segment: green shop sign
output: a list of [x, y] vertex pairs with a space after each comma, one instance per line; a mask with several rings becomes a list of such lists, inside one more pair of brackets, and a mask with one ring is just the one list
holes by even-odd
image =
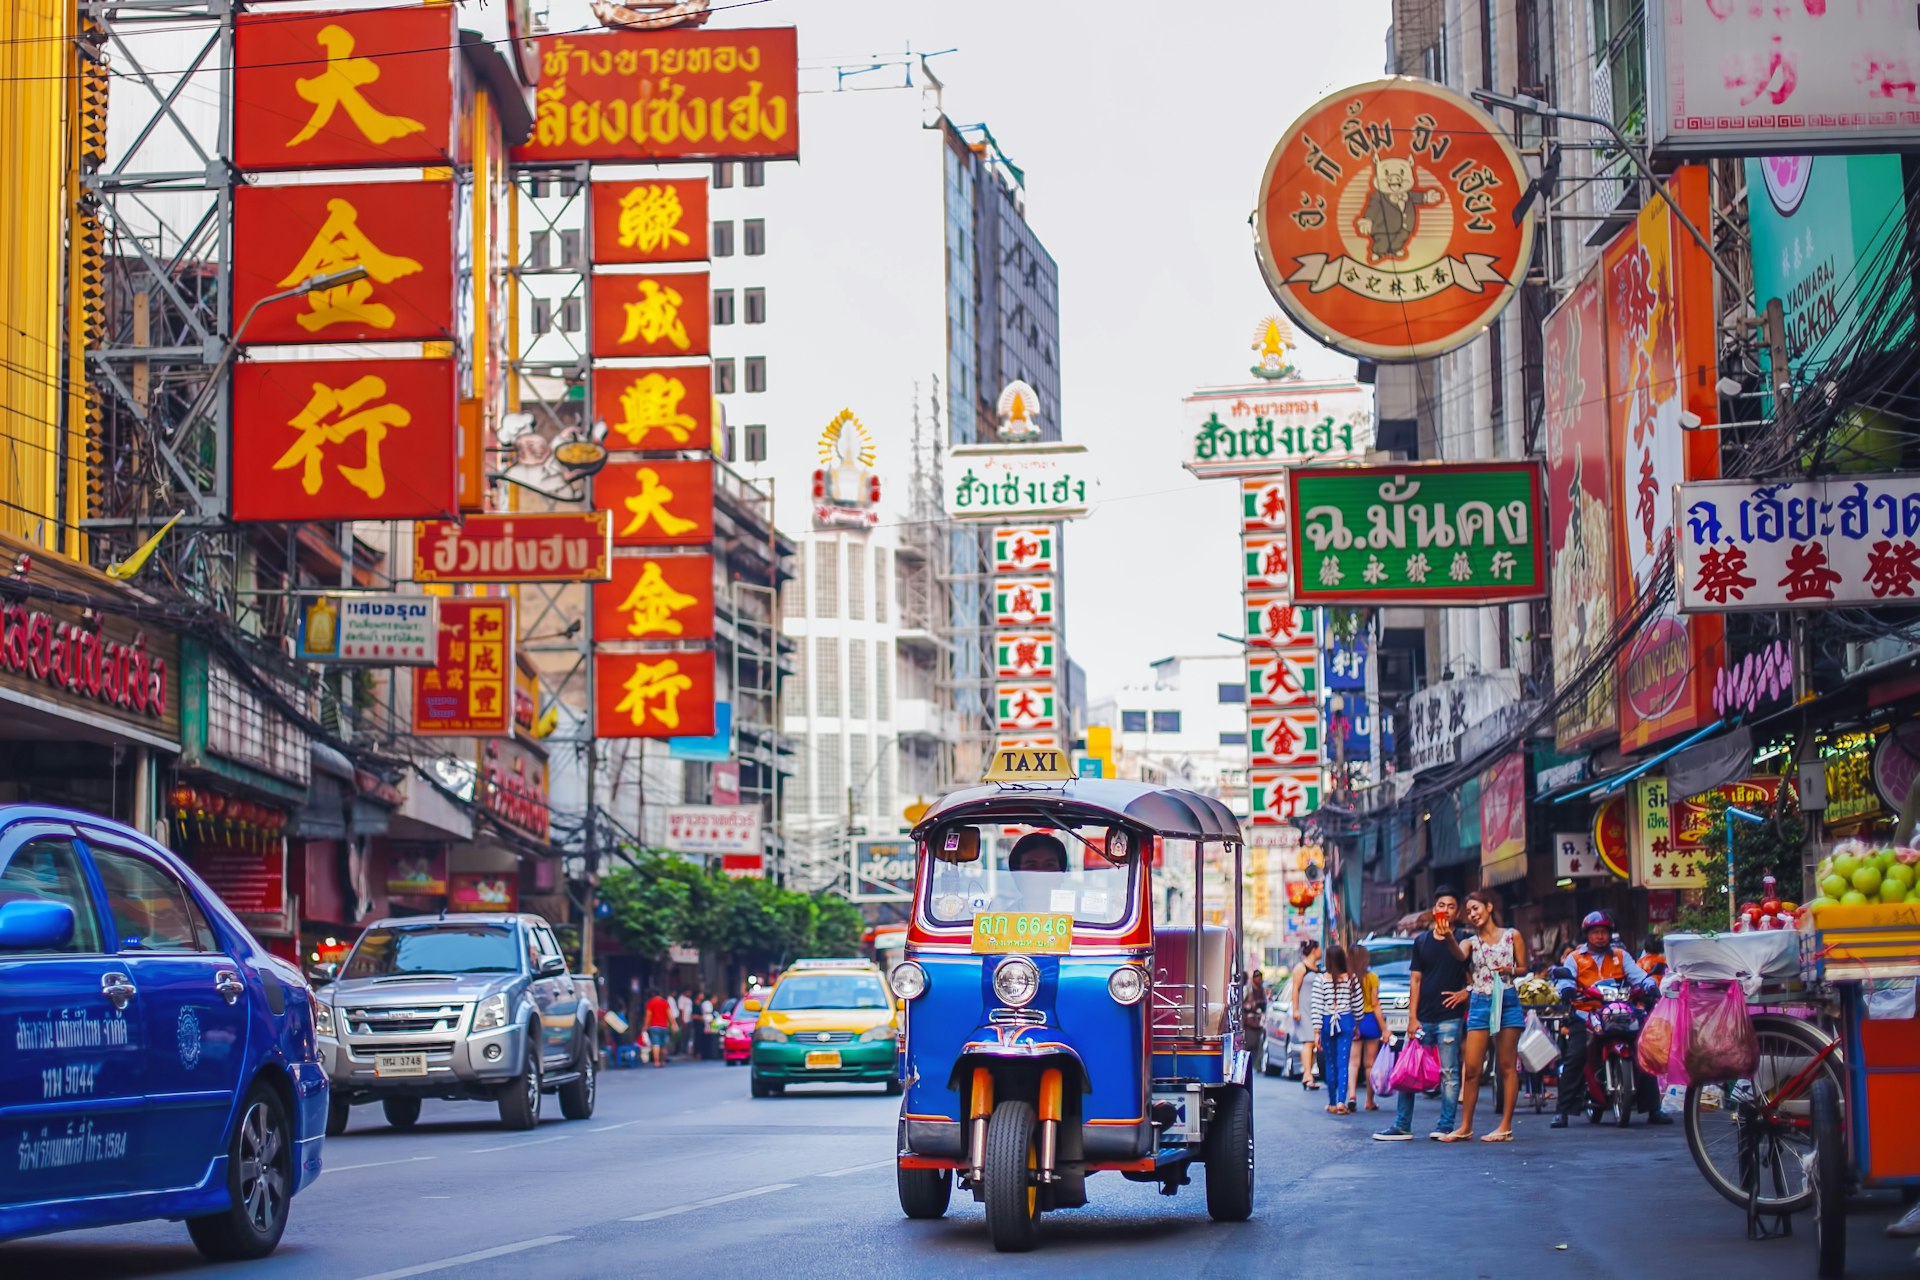
[[1289, 472], [1289, 521], [1293, 550], [1293, 597], [1302, 602], [1360, 605], [1481, 605], [1541, 597], [1546, 594], [1545, 544], [1542, 535], [1543, 477], [1538, 463], [1525, 461], [1295, 468]]

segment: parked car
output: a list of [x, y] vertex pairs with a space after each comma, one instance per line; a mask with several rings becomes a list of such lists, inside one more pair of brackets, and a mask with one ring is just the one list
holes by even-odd
[[341, 966], [339, 980], [322, 991], [316, 1011], [320, 1049], [333, 1090], [326, 1131], [343, 1132], [351, 1105], [379, 1101], [389, 1125], [405, 1129], [416, 1123], [425, 1098], [493, 1100], [505, 1128], [530, 1129], [539, 1124], [543, 1094], [556, 1092], [567, 1119], [587, 1119], [594, 1111], [598, 1068], [595, 997], [591, 981], [572, 976], [549, 924], [534, 914], [478, 913], [378, 920], [366, 929]]
[[1302, 1066], [1298, 1049], [1291, 1039], [1292, 1024], [1290, 998], [1286, 993], [1286, 984], [1283, 980], [1270, 990], [1267, 1008], [1262, 1018], [1261, 1039], [1255, 1064], [1266, 1075], [1297, 1079], [1301, 1078]]
[[287, 1223], [291, 1198], [319, 1175], [329, 1092], [314, 1040], [314, 995], [296, 966], [269, 954], [183, 861], [128, 827], [82, 813], [36, 805], [0, 805], [0, 1029], [10, 1050], [0, 1056], [0, 1138], [12, 1176], [0, 1178], [0, 1239], [159, 1218], [184, 1220], [193, 1242], [212, 1260], [258, 1259], [275, 1250]]

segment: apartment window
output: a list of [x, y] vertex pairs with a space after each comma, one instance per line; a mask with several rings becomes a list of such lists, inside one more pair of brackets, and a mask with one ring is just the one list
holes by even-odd
[[762, 324], [766, 322], [766, 290], [761, 287], [743, 289], [744, 322], [748, 324]]
[[743, 251], [746, 256], [758, 256], [766, 253], [766, 236], [764, 219], [744, 219], [742, 223]]
[[715, 325], [732, 325], [735, 319], [735, 300], [734, 291], [730, 289], [713, 290], [712, 299], [712, 318]]
[[744, 390], [749, 393], [764, 393], [767, 389], [766, 357], [745, 357], [743, 361], [744, 381]]
[[876, 548], [874, 563], [874, 621], [885, 624], [888, 620], [889, 602], [890, 557], [887, 548]]
[[815, 617], [837, 619], [839, 606], [839, 545], [833, 539], [823, 539], [814, 544]]
[[530, 234], [529, 246], [525, 265], [532, 269], [545, 269], [551, 265], [550, 250], [550, 238], [546, 231], [535, 231]]
[[1246, 700], [1246, 688], [1243, 683], [1229, 682], [1223, 682], [1218, 685], [1218, 703], [1223, 704], [1244, 704]]
[[734, 250], [734, 223], [730, 220], [713, 222], [711, 227], [710, 250], [711, 256], [716, 258], [733, 256]]
[[736, 364], [732, 358], [714, 359], [712, 367], [714, 388], [715, 395], [732, 394], [736, 389]]
[[871, 812], [881, 815], [891, 815], [897, 810], [894, 799], [892, 750], [885, 741], [876, 743], [877, 756], [874, 781], [870, 789], [872, 801], [869, 807]]
[[815, 709], [817, 715], [836, 717], [841, 714], [841, 681], [839, 643], [838, 637], [814, 637], [814, 677], [812, 683], [815, 693]]
[[878, 641], [875, 647], [874, 680], [874, 719], [884, 721], [892, 717], [892, 689], [893, 645], [886, 641]]
[[795, 742], [794, 772], [786, 788], [785, 811], [792, 814], [806, 811], [810, 808], [813, 746], [811, 737], [801, 736]]
[[869, 812], [872, 797], [867, 790], [869, 766], [870, 739], [864, 734], [849, 738], [849, 786], [853, 793], [852, 799], [858, 812]]
[[582, 299], [576, 295], [561, 300], [559, 327], [562, 332], [571, 333], [581, 332], [583, 321]]
[[733, 187], [734, 167], [733, 162], [725, 161], [718, 161], [713, 164], [712, 187], [719, 189], [724, 189]]
[[584, 259], [582, 248], [582, 233], [578, 230], [563, 230], [558, 233], [560, 265], [564, 267], [580, 266]]
[[[806, 646], [802, 643], [796, 647], [794, 654], [795, 672], [785, 680], [783, 708], [785, 715], [803, 718], [807, 714], [808, 658]], [[788, 583], [788, 598], [795, 594], [796, 579]]]
[[1595, 98], [1604, 93], [1610, 95], [1610, 101], [1596, 103], [1596, 110], [1631, 135], [1643, 127], [1646, 102], [1645, 6], [1643, 0], [1592, 0], [1594, 46], [1599, 52], [1594, 79]]
[[860, 542], [849, 542], [846, 549], [846, 570], [848, 581], [848, 619], [864, 620], [866, 615], [866, 605], [864, 547]]
[[1157, 710], [1152, 713], [1152, 728], [1155, 733], [1177, 734], [1181, 732], [1181, 713], [1177, 710], [1167, 711]]
[[1243, 747], [1248, 744], [1248, 736], [1246, 732], [1223, 731], [1219, 733], [1219, 745], [1226, 747], [1238, 746]]
[[797, 558], [794, 563], [796, 572], [781, 586], [782, 617], [796, 618], [805, 616], [804, 559]]
[[1121, 727], [1123, 733], [1146, 733], [1148, 725], [1148, 716], [1146, 711], [1121, 711]]
[[755, 424], [744, 427], [745, 456], [744, 460], [748, 462], [761, 462], [766, 460], [766, 427], [762, 424]]
[[868, 682], [868, 646], [865, 640], [853, 639], [848, 642], [847, 705], [849, 718], [864, 719], [868, 716], [867, 686]]
[[765, 161], [743, 161], [742, 168], [742, 185], [746, 187], [760, 187], [764, 185], [765, 177]]
[[536, 296], [531, 303], [531, 320], [532, 332], [537, 336], [546, 334], [551, 331], [553, 319], [550, 300]]
[[816, 740], [815, 760], [816, 768], [816, 811], [825, 815], [845, 814], [845, 786], [843, 779], [841, 738], [836, 734]]
[[737, 460], [736, 437], [736, 429], [728, 424], [724, 429], [724, 460], [731, 462]]

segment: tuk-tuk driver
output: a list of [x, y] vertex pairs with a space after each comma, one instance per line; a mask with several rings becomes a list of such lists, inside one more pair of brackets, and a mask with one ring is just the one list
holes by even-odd
[[1065, 873], [1067, 869], [1067, 851], [1062, 841], [1053, 835], [1042, 832], [1030, 832], [1020, 838], [1008, 855], [1008, 870], [1014, 872], [1038, 872]]
[[1031, 832], [1020, 837], [1007, 856], [1007, 869], [1011, 874], [996, 892], [996, 909], [1038, 911], [1051, 909], [1053, 889], [1063, 883], [1052, 878], [1064, 875], [1068, 869], [1067, 849], [1057, 836], [1042, 832]]

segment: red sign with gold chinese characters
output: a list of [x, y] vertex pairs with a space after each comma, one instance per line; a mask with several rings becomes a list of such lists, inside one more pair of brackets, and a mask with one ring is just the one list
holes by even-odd
[[546, 36], [538, 40], [542, 64], [533, 138], [512, 151], [515, 162], [598, 160], [613, 161], [732, 158], [791, 159], [799, 155], [797, 43], [793, 28], [703, 31], [695, 29], [634, 31]]
[[594, 407], [609, 429], [603, 442], [610, 451], [651, 451], [710, 450], [713, 438], [712, 367], [704, 365], [640, 367], [594, 367]]
[[428, 5], [344, 11], [240, 13], [234, 20], [234, 163], [243, 170], [445, 165], [454, 157], [455, 91], [459, 40], [455, 5]]
[[711, 308], [708, 272], [701, 271], [671, 274], [639, 273], [624, 274], [594, 273], [590, 282], [592, 315], [591, 355], [595, 358], [704, 356], [710, 352], [710, 322]]
[[470, 597], [441, 599], [437, 661], [433, 667], [415, 670], [413, 731], [416, 736], [509, 736], [513, 731], [515, 636], [512, 600], [505, 597]]
[[233, 387], [233, 517], [237, 522], [425, 518], [449, 514], [455, 507], [455, 372], [452, 360], [250, 361], [235, 369]]
[[606, 511], [526, 513], [473, 513], [460, 520], [425, 520], [414, 523], [414, 580], [422, 582], [548, 582], [605, 581], [610, 562], [610, 519]]
[[611, 462], [594, 480], [594, 500], [597, 508], [612, 513], [614, 546], [697, 546], [714, 540], [714, 479], [712, 462], [690, 460], [649, 460]]
[[234, 314], [245, 316], [257, 301], [314, 277], [364, 265], [369, 275], [365, 280], [270, 303], [255, 312], [240, 339], [249, 344], [389, 340], [434, 340], [448, 337], [454, 328], [454, 183], [448, 182], [331, 185], [241, 186], [234, 193]]
[[657, 738], [712, 735], [715, 731], [715, 658], [711, 652], [679, 650], [638, 653], [595, 653], [595, 736], [602, 738]]
[[1423, 359], [1457, 348], [1482, 332], [1514, 297], [1531, 260], [1535, 212], [1513, 216], [1530, 180], [1506, 134], [1473, 102], [1436, 83], [1397, 76], [1352, 87], [1327, 96], [1294, 122], [1273, 150], [1260, 184], [1255, 220], [1257, 254], [1271, 292], [1292, 318], [1324, 343], [1349, 354], [1387, 362]]
[[714, 609], [713, 558], [709, 555], [631, 555], [615, 558], [610, 583], [594, 595], [594, 641], [652, 640], [657, 641], [711, 639], [714, 633]]
[[596, 264], [641, 264], [703, 261], [709, 257], [708, 183], [705, 179], [647, 179], [633, 182], [595, 181], [591, 187], [591, 261]]

